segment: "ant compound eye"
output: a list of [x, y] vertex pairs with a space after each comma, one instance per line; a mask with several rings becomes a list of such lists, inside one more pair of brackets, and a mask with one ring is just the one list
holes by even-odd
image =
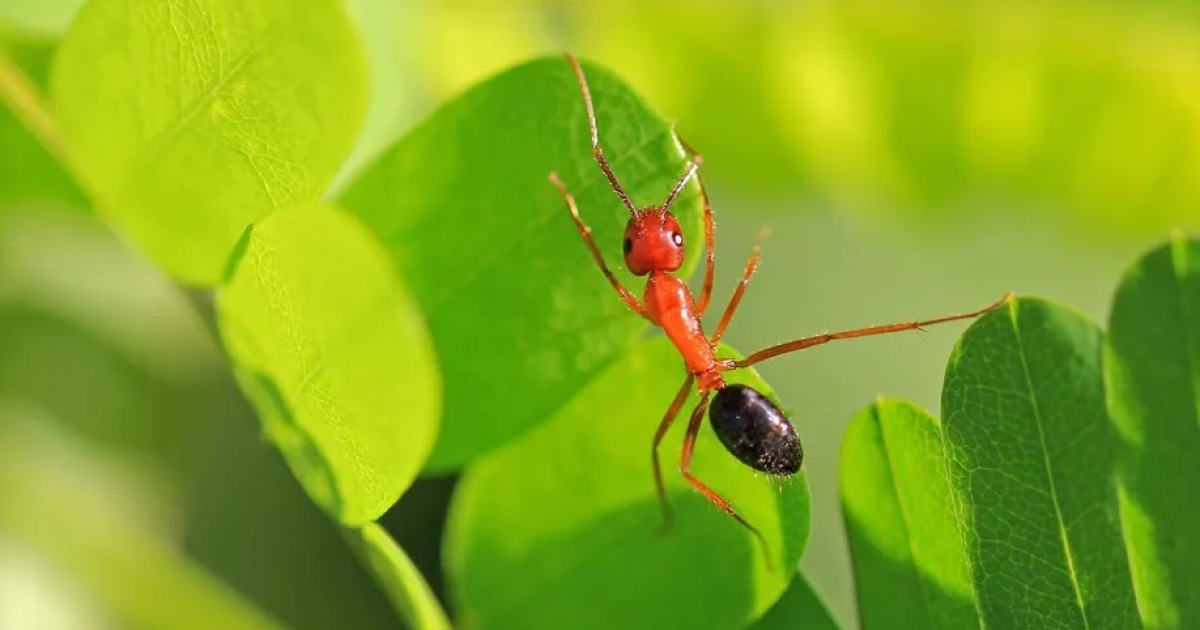
[[680, 232], [676, 231], [671, 234], [671, 239], [673, 244], [677, 247], [683, 247], [683, 236]]
[[633, 246], [632, 240], [629, 238], [625, 238], [623, 242], [623, 250], [625, 254], [629, 254], [632, 250]]

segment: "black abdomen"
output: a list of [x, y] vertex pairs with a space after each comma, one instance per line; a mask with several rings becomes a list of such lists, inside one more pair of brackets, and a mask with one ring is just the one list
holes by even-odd
[[715, 433], [727, 449], [742, 462], [757, 470], [778, 475], [792, 475], [800, 470], [803, 454], [797, 433], [784, 413], [765, 396], [752, 388], [744, 385], [730, 385], [717, 391], [713, 398], [709, 411], [709, 418]]

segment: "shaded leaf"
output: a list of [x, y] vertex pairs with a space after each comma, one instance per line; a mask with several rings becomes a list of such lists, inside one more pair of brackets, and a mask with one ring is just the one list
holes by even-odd
[[749, 630], [836, 630], [840, 627], [835, 621], [824, 603], [803, 574], [799, 574], [792, 581], [788, 588], [772, 608], [761, 618], [749, 626]]
[[1104, 363], [1110, 413], [1120, 436], [1121, 515], [1139, 605], [1148, 628], [1187, 628], [1200, 626], [1200, 529], [1200, 510], [1193, 498], [1200, 481], [1200, 243], [1180, 237], [1144, 256], [1124, 277], [1114, 299]]
[[980, 612], [985, 627], [1092, 628], [1131, 628], [1139, 622], [1121, 536], [1113, 474], [1115, 441], [1105, 408], [1100, 366], [1102, 334], [1096, 326], [1072, 311], [1035, 299], [1019, 299], [975, 322], [959, 341], [948, 364], [943, 395], [944, 439], [956, 509], [964, 535]]
[[[725, 451], [708, 426], [701, 427], [692, 472], [724, 496], [765, 535], [775, 569], [767, 570], [756, 538], [690, 487], [677, 470], [686, 417], [677, 420], [660, 448], [668, 494], [675, 511], [674, 527], [665, 535], [655, 535], [663, 519], [655, 493], [649, 451], [656, 427], [682, 381], [678, 354], [664, 338], [643, 343], [596, 377], [552, 421], [477, 461], [468, 468], [454, 497], [445, 543], [446, 563], [461, 626], [475, 628], [737, 628], [759, 617], [778, 599], [792, 578], [808, 533], [808, 491], [804, 476], [782, 481], [756, 474]], [[749, 382], [764, 392], [766, 387], [752, 372], [730, 372], [731, 381]]]
[[92, 0], [82, 10], [61, 45], [51, 81], [55, 115], [74, 161], [108, 217], [172, 274], [187, 282], [215, 285], [229, 255], [247, 225], [280, 207], [312, 201], [321, 195], [357, 138], [365, 107], [365, 64], [355, 33], [339, 0], [313, 0], [301, 11], [285, 0], [190, 0], [145, 3], [134, 0]]
[[863, 628], [962, 629], [980, 627], [965, 552], [954, 515], [938, 423], [931, 415], [911, 403], [882, 399], [857, 415], [848, 429], [842, 449], [840, 481], [842, 506], [852, 557], [859, 614]]
[[440, 400], [440, 383], [432, 351], [419, 314], [380, 247], [353, 217], [331, 207], [308, 207], [270, 216], [247, 233], [240, 261], [227, 285], [219, 289], [217, 306], [220, 330], [242, 388], [256, 407], [269, 436], [282, 451], [290, 467], [312, 498], [341, 523], [355, 525], [377, 518], [402, 494], [422, 467], [436, 437]]
[[[629, 216], [594, 162], [580, 89], [565, 58], [556, 56], [520, 66], [483, 83], [443, 107], [391, 149], [349, 188], [343, 199], [384, 242], [420, 302], [430, 325], [447, 385], [445, 421], [430, 467], [439, 470], [454, 468], [524, 432], [553, 414], [589, 379], [628, 348], [647, 323], [630, 312], [601, 275], [576, 230], [560, 193], [548, 182], [548, 173], [557, 171], [573, 193], [611, 267], [621, 268], [621, 233]], [[586, 65], [599, 119], [601, 141], [615, 171], [636, 204], [661, 204], [686, 166], [669, 125], [612, 75], [593, 65]], [[703, 243], [695, 194], [688, 192], [674, 206], [691, 245], [686, 271], [692, 267]], [[617, 274], [638, 293], [645, 283], [619, 269]]]
[[397, 611], [406, 622], [408, 627], [420, 630], [449, 630], [451, 626], [444, 611], [423, 577], [404, 551], [381, 526], [375, 523], [369, 523], [362, 527], [346, 531], [346, 535], [361, 556]]

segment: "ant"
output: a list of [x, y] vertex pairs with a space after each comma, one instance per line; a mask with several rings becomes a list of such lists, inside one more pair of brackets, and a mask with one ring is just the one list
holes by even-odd
[[[919, 321], [890, 324], [806, 337], [772, 346], [738, 359], [716, 357], [716, 347], [730, 322], [759, 263], [761, 244], [755, 245], [739, 282], [711, 337], [706, 336], [700, 321], [710, 303], [714, 279], [714, 220], [708, 194], [697, 173], [703, 157], [680, 138], [679, 142], [689, 156], [689, 166], [661, 205], [636, 206], [619, 183], [601, 148], [592, 98], [583, 69], [574, 55], [566, 54], [580, 87], [586, 109], [594, 158], [630, 215], [623, 237], [624, 262], [634, 276], [648, 276], [642, 301], [629, 291], [609, 269], [587, 225], [581, 218], [574, 198], [556, 172], [548, 177], [561, 192], [578, 230], [600, 270], [630, 309], [661, 328], [682, 356], [688, 374], [654, 434], [651, 457], [658, 499], [662, 508], [664, 529], [669, 527], [674, 517], [665, 493], [657, 449], [695, 385], [700, 399], [690, 416], [682, 449], [680, 472], [693, 488], [755, 535], [770, 565], [765, 537], [736, 511], [730, 503], [689, 471], [695, 443], [706, 408], [714, 432], [728, 451], [743, 463], [757, 471], [785, 477], [799, 472], [804, 454], [796, 431], [783, 411], [768, 398], [750, 386], [726, 383], [722, 373], [755, 365], [767, 359], [838, 340], [914, 330], [941, 323], [975, 318], [1000, 307], [1012, 297], [1011, 291], [996, 302], [978, 311]], [[685, 282], [674, 274], [684, 262], [684, 240], [680, 224], [669, 209], [683, 188], [695, 176], [703, 198], [706, 257], [703, 287], [697, 302]]]

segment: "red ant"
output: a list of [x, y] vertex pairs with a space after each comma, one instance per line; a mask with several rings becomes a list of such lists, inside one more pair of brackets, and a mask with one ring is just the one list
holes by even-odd
[[791, 476], [800, 470], [803, 454], [798, 435], [785, 414], [766, 396], [747, 385], [726, 385], [723, 372], [748, 367], [770, 358], [837, 340], [913, 330], [936, 324], [977, 317], [1002, 306], [1013, 294], [1007, 293], [996, 303], [974, 312], [912, 322], [889, 324], [802, 338], [762, 349], [740, 360], [715, 357], [715, 351], [759, 263], [761, 245], [755, 244], [741, 279], [711, 337], [706, 337], [700, 321], [710, 302], [714, 278], [714, 221], [705, 184], [697, 177], [703, 199], [706, 260], [703, 288], [697, 302], [683, 280], [674, 275], [684, 261], [684, 241], [680, 225], [669, 209], [685, 185], [695, 176], [703, 157], [680, 139], [690, 159], [688, 168], [662, 204], [637, 208], [620, 184], [604, 156], [600, 143], [592, 98], [582, 67], [573, 55], [566, 54], [581, 89], [587, 113], [594, 159], [631, 215], [623, 235], [624, 262], [635, 276], [648, 276], [642, 302], [611, 273], [572, 196], [556, 173], [550, 173], [550, 181], [561, 191], [581, 236], [603, 274], [630, 308], [663, 330], [684, 359], [687, 376], [655, 433], [652, 446], [652, 460], [657, 494], [663, 511], [665, 528], [671, 524], [672, 512], [665, 495], [658, 453], [659, 445], [695, 385], [700, 399], [690, 416], [682, 450], [680, 472], [707, 499], [754, 534], [771, 564], [764, 537], [723, 498], [690, 472], [694, 445], [706, 408], [716, 436], [731, 454], [753, 469], [778, 476]]

